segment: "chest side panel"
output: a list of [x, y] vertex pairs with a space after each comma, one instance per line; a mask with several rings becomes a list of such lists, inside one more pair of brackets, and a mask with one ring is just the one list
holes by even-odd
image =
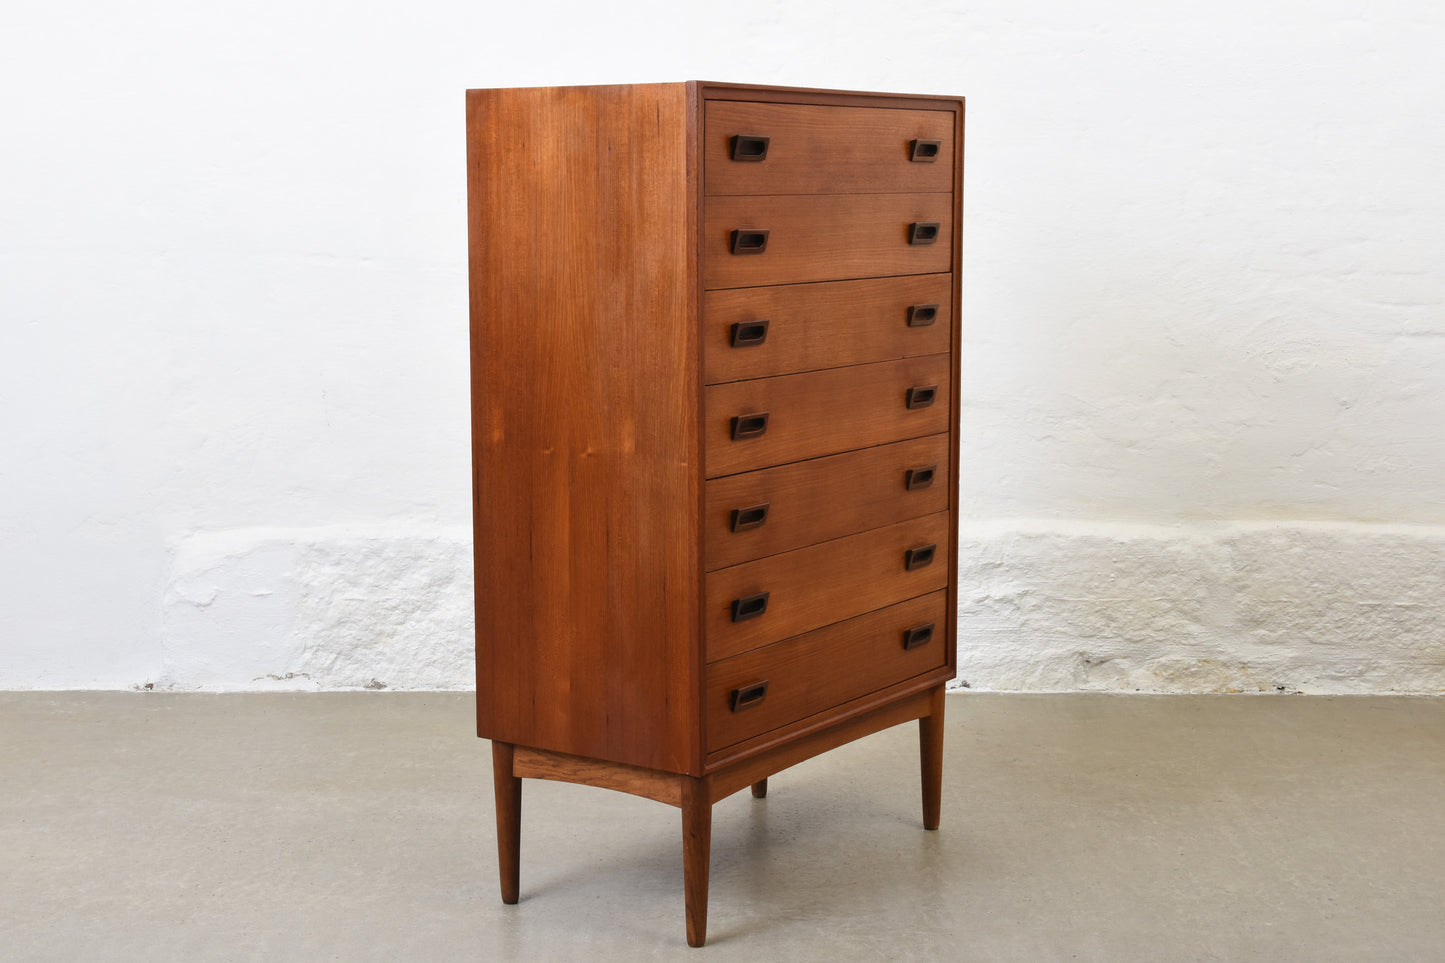
[[697, 768], [699, 520], [698, 350], [696, 326], [696, 213], [686, 88], [680, 85], [468, 91], [468, 151], [472, 392], [479, 733], [487, 738], [683, 773]]

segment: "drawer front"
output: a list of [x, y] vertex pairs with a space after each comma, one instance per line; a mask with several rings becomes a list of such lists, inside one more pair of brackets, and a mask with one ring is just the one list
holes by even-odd
[[950, 272], [952, 261], [952, 196], [948, 194], [871, 194], [863, 195], [807, 195], [711, 197], [704, 201], [703, 271], [705, 288], [712, 289], [801, 282]]
[[947, 353], [950, 349], [952, 274], [940, 274], [708, 291], [703, 298], [703, 338], [706, 382], [710, 384], [827, 368]]
[[705, 565], [710, 571], [944, 510], [948, 507], [950, 463], [948, 434], [926, 437], [707, 481], [704, 526]]
[[950, 413], [950, 356], [938, 355], [925, 358], [865, 365], [710, 386], [704, 389], [706, 476], [712, 478], [835, 453], [947, 432]]
[[706, 719], [708, 752], [715, 751], [945, 665], [951, 632], [947, 616], [946, 593], [939, 591], [712, 664], [707, 667]]
[[942, 512], [712, 572], [705, 575], [706, 617], [706, 662], [722, 659], [941, 588], [947, 585], [950, 521], [948, 512]]
[[[710, 101], [705, 106], [704, 187], [706, 194], [770, 194], [912, 192], [947, 192], [953, 190], [953, 115], [943, 111]], [[768, 137], [766, 149], [759, 160], [759, 146], [754, 139]]]

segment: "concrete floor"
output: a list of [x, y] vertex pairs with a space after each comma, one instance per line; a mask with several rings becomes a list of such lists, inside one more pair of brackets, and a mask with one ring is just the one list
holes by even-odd
[[734, 960], [1445, 960], [1445, 699], [1408, 697], [981, 695], [950, 696], [942, 830], [919, 829], [916, 728], [908, 724], [774, 776], [768, 800], [738, 794], [715, 807], [708, 947], [689, 951], [683, 937], [679, 815], [662, 804], [590, 788], [528, 780], [524, 794], [522, 902], [509, 908], [498, 901], [487, 744], [474, 737], [467, 694], [324, 694], [0, 693], [0, 960]]

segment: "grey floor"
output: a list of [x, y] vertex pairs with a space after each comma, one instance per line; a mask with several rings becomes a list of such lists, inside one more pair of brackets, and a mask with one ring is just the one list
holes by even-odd
[[507, 908], [497, 898], [487, 744], [473, 737], [468, 695], [383, 693], [225, 695], [0, 693], [0, 959], [9, 960], [924, 960], [1445, 960], [1445, 698], [1201, 697], [970, 694], [950, 697], [942, 830], [919, 829], [915, 727], [885, 732], [773, 777], [768, 800], [736, 795], [715, 807], [709, 946], [689, 951], [683, 939], [679, 817], [671, 807], [602, 790], [528, 780], [524, 794], [522, 902]]

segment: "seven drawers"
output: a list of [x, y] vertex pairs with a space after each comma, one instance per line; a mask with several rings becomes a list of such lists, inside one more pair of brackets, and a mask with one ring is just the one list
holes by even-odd
[[709, 571], [947, 509], [949, 492], [949, 437], [947, 433], [715, 479], [706, 483], [704, 525], [705, 566]]
[[711, 753], [948, 664], [952, 444], [954, 135], [952, 111], [710, 101], [704, 106], [702, 244], [705, 501], [703, 524], [707, 746]]
[[716, 383], [857, 364], [949, 353], [951, 332], [951, 273], [706, 291], [702, 311], [706, 383]]
[[711, 662], [941, 588], [947, 585], [950, 517], [946, 511], [710, 572], [705, 577], [706, 662]]
[[[951, 192], [953, 185], [953, 142], [952, 113], [935, 111], [711, 101], [705, 107], [704, 184], [706, 194], [868, 193], [873, 192]], [[761, 137], [769, 138], [764, 153], [756, 140]]]
[[709, 665], [707, 671], [705, 714], [708, 751], [714, 751], [944, 665], [948, 638], [946, 592], [939, 591]]
[[839, 279], [950, 272], [952, 261], [952, 202], [949, 194], [861, 194], [843, 195], [724, 196], [707, 198], [704, 203], [703, 266], [704, 287], [710, 289]]
[[710, 386], [704, 390], [706, 475], [711, 478], [859, 448], [950, 431], [950, 358], [943, 354], [925, 358], [863, 365]]

